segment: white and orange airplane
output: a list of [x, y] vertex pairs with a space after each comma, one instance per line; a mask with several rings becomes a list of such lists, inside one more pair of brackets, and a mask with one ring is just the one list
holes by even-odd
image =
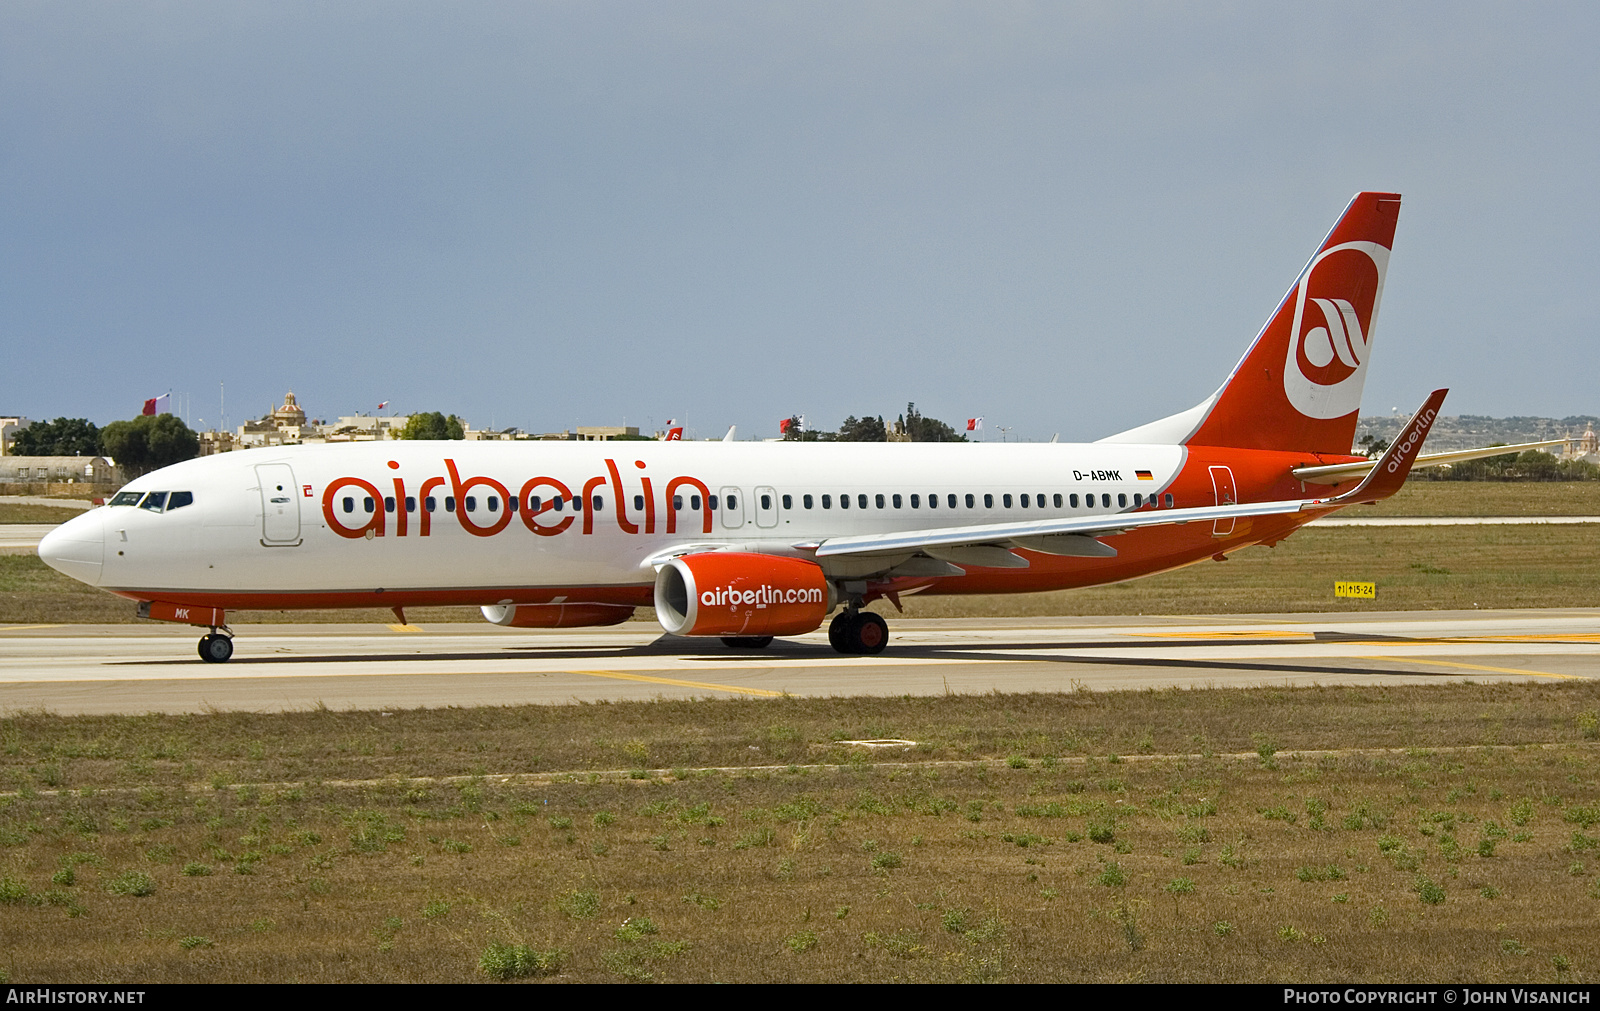
[[[1352, 442], [1400, 200], [1394, 193], [1358, 193], [1220, 389], [1192, 409], [1090, 444], [600, 443], [404, 441], [259, 449], [191, 460], [134, 479], [108, 503], [48, 533], [38, 550], [48, 565], [136, 602], [140, 616], [209, 628], [198, 649], [206, 662], [227, 661], [234, 651], [227, 610], [386, 607], [404, 623], [404, 607], [479, 604], [488, 621], [521, 629], [615, 625], [651, 603], [668, 634], [719, 637], [732, 647], [762, 648], [773, 638], [813, 632], [834, 610], [829, 639], [840, 653], [877, 654], [888, 642], [885, 620], [862, 605], [906, 595], [1020, 592], [1082, 587], [1134, 578], [1279, 540], [1331, 510], [1388, 497], [1403, 485], [1445, 395], [1435, 391], [1379, 461], [1351, 454]], [[1424, 465], [1506, 453], [1502, 448], [1419, 458]]]

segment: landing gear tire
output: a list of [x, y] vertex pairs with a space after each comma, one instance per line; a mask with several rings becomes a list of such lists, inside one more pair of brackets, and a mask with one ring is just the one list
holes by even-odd
[[833, 618], [829, 626], [828, 637], [830, 644], [835, 651], [841, 653], [849, 653], [848, 642], [848, 630], [854, 615], [847, 611], [842, 611]]
[[220, 663], [227, 662], [233, 654], [233, 646], [231, 640], [228, 636], [212, 633], [204, 636], [199, 640], [198, 651], [200, 658], [204, 661], [210, 663]]
[[888, 641], [888, 631], [886, 621], [874, 612], [858, 611], [853, 613], [845, 612], [836, 617], [830, 625], [829, 632], [830, 644], [840, 653], [859, 655], [875, 655], [884, 651]]
[[764, 649], [772, 643], [774, 636], [730, 636], [721, 638], [722, 643], [730, 648], [749, 649]]

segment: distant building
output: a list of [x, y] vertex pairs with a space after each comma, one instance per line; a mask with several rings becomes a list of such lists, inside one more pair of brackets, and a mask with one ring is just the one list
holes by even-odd
[[1600, 440], [1597, 436], [1594, 428], [1591, 424], [1581, 436], [1570, 436], [1560, 455], [1561, 459], [1582, 461], [1593, 464], [1600, 464]]
[[533, 439], [548, 441], [612, 441], [620, 439], [636, 440], [640, 438], [640, 430], [635, 426], [602, 426], [588, 427], [580, 426], [575, 431], [565, 430], [559, 433], [548, 433], [532, 436]]
[[103, 456], [7, 456], [0, 460], [0, 483], [15, 484], [87, 484], [112, 486], [119, 483], [119, 476], [112, 462]]
[[31, 424], [30, 420], [20, 416], [0, 416], [0, 457], [10, 456], [10, 446], [20, 431]]

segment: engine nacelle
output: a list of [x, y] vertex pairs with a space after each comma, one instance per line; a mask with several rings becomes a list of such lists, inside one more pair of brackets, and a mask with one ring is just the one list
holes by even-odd
[[563, 628], [612, 625], [629, 620], [634, 614], [634, 606], [595, 603], [553, 604], [487, 605], [480, 610], [487, 621], [498, 625], [519, 628]]
[[800, 559], [744, 552], [706, 552], [676, 557], [662, 566], [657, 575], [654, 596], [657, 620], [668, 633], [685, 636], [763, 636], [803, 634], [819, 627], [834, 604], [834, 590], [818, 564]]

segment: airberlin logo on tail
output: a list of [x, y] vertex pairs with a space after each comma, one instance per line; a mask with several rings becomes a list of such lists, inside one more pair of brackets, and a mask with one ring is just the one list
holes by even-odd
[[1430, 407], [1419, 415], [1401, 441], [1397, 450], [1385, 468], [1388, 473], [1396, 472], [1426, 435], [1436, 415], [1436, 411]]
[[1373, 242], [1363, 241], [1342, 244], [1320, 252], [1298, 283], [1284, 378], [1285, 393], [1291, 405], [1304, 416], [1320, 419], [1339, 418], [1359, 409], [1371, 344], [1372, 327], [1378, 307], [1389, 250]]

